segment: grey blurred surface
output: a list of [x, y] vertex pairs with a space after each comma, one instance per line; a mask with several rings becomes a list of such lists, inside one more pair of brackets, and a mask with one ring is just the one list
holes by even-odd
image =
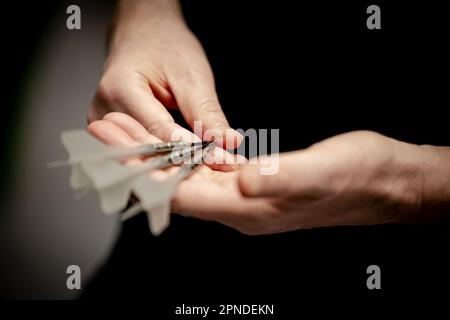
[[41, 46], [29, 86], [24, 93], [25, 111], [23, 120], [20, 145], [17, 182], [8, 208], [2, 218], [0, 227], [1, 241], [2, 288], [8, 297], [43, 299], [47, 298], [70, 299], [78, 296], [80, 291], [66, 289], [67, 265], [75, 264], [81, 267], [83, 287], [108, 258], [118, 236], [120, 224], [117, 216], [106, 216], [101, 213], [96, 195], [92, 194], [77, 200], [68, 184], [69, 168], [47, 169], [46, 163], [53, 160], [65, 159], [67, 155], [59, 140], [60, 133], [65, 130], [86, 127], [86, 113], [98, 81], [105, 55], [105, 36], [111, 10], [103, 5], [86, 2], [82, 6], [82, 30], [67, 31], [65, 7], [58, 11]]

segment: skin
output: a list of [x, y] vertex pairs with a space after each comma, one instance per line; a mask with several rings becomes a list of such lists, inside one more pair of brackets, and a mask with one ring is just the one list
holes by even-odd
[[214, 131], [213, 137], [220, 148], [233, 149], [242, 141], [242, 136], [230, 128], [220, 105], [215, 88], [213, 73], [201, 44], [185, 24], [178, 2], [174, 0], [121, 0], [119, 4], [109, 47], [109, 54], [104, 66], [104, 70], [88, 114], [88, 122], [102, 119], [108, 112], [117, 111], [127, 113], [137, 120], [153, 135], [164, 141], [179, 140], [179, 139], [199, 141], [200, 139], [187, 130], [176, 124], [167, 109], [179, 109], [189, 125], [194, 129], [194, 121], [202, 121], [200, 138], [204, 136], [206, 130]]
[[[248, 164], [233, 167], [232, 171], [224, 172], [213, 170], [205, 165], [201, 166], [188, 178], [181, 182], [171, 204], [174, 212], [187, 216], [220, 222], [247, 234], [268, 234], [300, 229], [329, 226], [375, 224], [394, 222], [411, 222], [432, 220], [450, 210], [450, 189], [447, 184], [450, 179], [450, 148], [414, 145], [392, 139], [374, 132], [364, 131], [355, 131], [329, 138], [303, 150], [280, 154], [279, 171], [274, 175], [260, 175], [260, 164]], [[102, 120], [91, 123], [88, 128], [89, 132], [105, 143], [123, 146], [134, 146], [144, 143], [159, 142], [158, 138], [148, 133], [141, 124], [126, 114], [110, 113]], [[178, 168], [173, 168], [169, 171], [158, 173], [161, 180]], [[143, 160], [131, 159], [134, 165]]]
[[[231, 130], [222, 110], [216, 93], [213, 74], [200, 43], [185, 24], [178, 2], [174, 0], [121, 0], [119, 4], [110, 42], [109, 53], [99, 85], [88, 114], [89, 131], [103, 142], [114, 145], [128, 146], [180, 139], [194, 141], [205, 139], [206, 130], [214, 130], [214, 140], [220, 145], [207, 160], [208, 166], [202, 166], [180, 184], [172, 203], [173, 211], [188, 216], [220, 222], [247, 234], [263, 234], [326, 226], [426, 221], [443, 216], [450, 211], [450, 148], [407, 144], [373, 132], [361, 131], [345, 133], [325, 140], [306, 149], [280, 155], [278, 174], [263, 176], [259, 164], [236, 165], [246, 161], [223, 150], [234, 149], [242, 140], [242, 136]], [[197, 136], [175, 123], [167, 109], [178, 109], [192, 128], [195, 120], [201, 120], [203, 132]], [[177, 168], [156, 173], [161, 180]], [[131, 159], [126, 163], [139, 166], [143, 159]]]

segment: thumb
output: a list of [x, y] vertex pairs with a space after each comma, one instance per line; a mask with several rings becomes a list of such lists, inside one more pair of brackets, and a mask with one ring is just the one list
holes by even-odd
[[[273, 172], [269, 172], [269, 174], [265, 174], [264, 169], [264, 165], [261, 163], [263, 158], [259, 157], [256, 164], [254, 158], [250, 160], [249, 164], [245, 165], [240, 169], [238, 182], [241, 193], [247, 197], [255, 197], [276, 196], [287, 193], [291, 189], [290, 187], [292, 179], [292, 173], [289, 173], [288, 170], [282, 170], [279, 165]], [[272, 161], [274, 157], [265, 157], [265, 159]]]
[[324, 179], [324, 172], [320, 169], [320, 165], [317, 156], [306, 151], [297, 151], [287, 153], [277, 154], [270, 156], [264, 156], [257, 159], [250, 159], [249, 164], [245, 165], [240, 169], [238, 182], [240, 191], [244, 197], [268, 197], [277, 196], [284, 197], [297, 196], [301, 194], [305, 196], [320, 188], [321, 179]]
[[197, 135], [198, 134], [203, 140], [214, 140], [218, 145], [225, 149], [233, 149], [237, 148], [243, 139], [242, 135], [233, 129], [231, 129], [218, 100], [214, 85], [214, 81], [211, 76], [211, 79], [201, 79], [197, 81], [192, 79], [188, 82], [178, 81], [172, 88], [174, 94], [179, 108], [185, 119]]

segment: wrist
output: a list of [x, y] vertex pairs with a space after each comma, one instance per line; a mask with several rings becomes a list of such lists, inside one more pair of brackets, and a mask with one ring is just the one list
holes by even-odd
[[394, 142], [394, 160], [389, 170], [387, 187], [389, 191], [389, 199], [396, 204], [392, 207], [395, 211], [397, 221], [410, 223], [434, 221], [450, 211], [450, 148], [427, 145], [416, 145], [393, 140]]
[[166, 36], [171, 33], [166, 28], [187, 28], [183, 16], [178, 0], [121, 0], [118, 4], [115, 17], [112, 24], [110, 42], [111, 47], [115, 47], [119, 43], [132, 41], [145, 42], [145, 39], [153, 39], [156, 34], [160, 33]]
[[421, 210], [422, 217], [427, 220], [434, 220], [441, 217], [450, 212], [450, 149], [447, 147], [440, 147], [428, 145], [422, 145], [418, 147], [421, 149], [422, 163], [422, 174], [423, 186]]
[[166, 19], [183, 20], [182, 10], [178, 0], [119, 0], [117, 7], [117, 15], [118, 19], [130, 19], [142, 22], [155, 20]]
[[387, 167], [380, 169], [383, 173], [384, 179], [380, 179], [386, 198], [387, 209], [386, 210], [391, 218], [392, 222], [398, 222], [413, 223], [422, 219], [422, 205], [424, 196], [423, 192], [424, 178], [422, 152], [419, 146], [388, 138], [391, 145], [391, 159], [388, 164], [383, 164]]

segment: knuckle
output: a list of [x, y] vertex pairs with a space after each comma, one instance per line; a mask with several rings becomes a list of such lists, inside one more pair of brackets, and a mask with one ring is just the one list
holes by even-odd
[[104, 78], [102, 78], [98, 86], [98, 88], [96, 94], [96, 98], [103, 102], [112, 102], [116, 100], [117, 98], [117, 89], [113, 86], [111, 85], [109, 80]]
[[199, 104], [197, 108], [204, 113], [210, 113], [214, 114], [221, 113], [222, 111], [221, 107], [218, 101], [216, 100], [211, 99], [207, 99]]
[[178, 70], [176, 78], [177, 78], [179, 82], [183, 83], [184, 85], [195, 86], [196, 86], [198, 82], [195, 75], [192, 71], [183, 69], [184, 68], [177, 68]]
[[96, 98], [103, 102], [109, 103], [113, 103], [119, 100], [123, 97], [124, 85], [122, 84], [122, 80], [124, 76], [116, 71], [106, 71], [103, 75], [99, 83], [96, 94]]
[[110, 112], [104, 115], [103, 119], [106, 120], [112, 121], [123, 122], [127, 121], [129, 118], [126, 113], [113, 111], [114, 112]]
[[159, 121], [154, 123], [147, 127], [146, 128], [147, 131], [151, 134], [155, 136], [164, 141], [168, 141], [172, 140], [171, 137], [172, 128], [173, 120], [169, 119], [165, 120], [167, 121]]
[[161, 122], [157, 122], [151, 125], [146, 128], [148, 132], [152, 133], [158, 136], [159, 135], [161, 135], [161, 132], [164, 128], [164, 123]]

